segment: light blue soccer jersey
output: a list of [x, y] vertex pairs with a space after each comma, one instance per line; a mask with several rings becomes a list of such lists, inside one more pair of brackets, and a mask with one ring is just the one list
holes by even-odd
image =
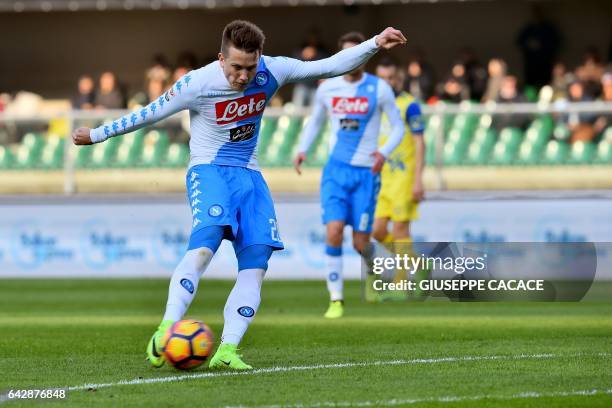
[[279, 87], [287, 83], [331, 77], [343, 74], [364, 63], [378, 50], [374, 38], [339, 53], [322, 60], [305, 62], [290, 58], [261, 56], [256, 75], [245, 91], [233, 90], [225, 77], [219, 61], [213, 62], [182, 77], [171, 88], [155, 101], [137, 111], [92, 130], [91, 135], [92, 142], [101, 142], [110, 137], [127, 133], [151, 124], [180, 111], [188, 109], [190, 113], [191, 138], [190, 143], [191, 156], [190, 167], [200, 164], [213, 164], [244, 167], [257, 170], [257, 144], [261, 121], [266, 104]]
[[386, 113], [390, 120], [392, 127], [391, 134], [387, 143], [378, 150], [386, 157], [394, 150], [401, 141], [404, 134], [404, 125], [399, 111], [395, 103], [395, 98], [391, 87], [384, 81], [373, 75], [364, 73], [363, 77], [355, 82], [350, 82], [342, 77], [335, 78], [324, 81], [317, 90], [311, 117], [304, 129], [299, 149], [300, 152], [306, 152], [316, 137], [328, 115], [331, 121], [330, 158], [337, 161], [359, 167], [370, 167], [373, 163], [372, 153], [377, 151], [382, 112]]

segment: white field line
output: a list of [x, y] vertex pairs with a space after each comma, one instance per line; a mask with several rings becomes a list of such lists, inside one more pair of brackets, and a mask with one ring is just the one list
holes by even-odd
[[[354, 407], [373, 407], [388, 406], [409, 405], [423, 403], [448, 403], [468, 401], [476, 401], [488, 399], [493, 400], [506, 400], [535, 398], [558, 397], [583, 396], [606, 395], [612, 394], [612, 388], [607, 389], [599, 389], [568, 391], [554, 392], [525, 392], [509, 395], [487, 395], [465, 396], [452, 396], [432, 397], [408, 399], [400, 399], [365, 401], [322, 402], [309, 404], [270, 405], [251, 407], [254, 408], [331, 408]], [[224, 408], [248, 408], [245, 406], [227, 406]]]
[[[243, 371], [218, 372], [212, 371], [199, 373], [150, 378], [141, 378], [105, 383], [92, 383], [73, 386], [55, 387], [51, 389], [62, 389], [68, 391], [76, 391], [89, 390], [127, 385], [135, 385], [176, 382], [196, 379], [241, 376], [252, 376], [273, 373], [342, 368], [388, 366], [423, 364], [432, 364], [445, 363], [502, 360], [549, 359], [588, 356], [598, 356], [602, 357], [609, 356], [609, 353], [600, 353], [588, 354], [580, 353], [571, 355], [547, 354], [494, 355], [490, 356], [470, 356], [450, 357], [388, 360], [388, 361], [357, 362], [326, 364], [321, 364], [305, 366], [274, 367]], [[10, 401], [7, 394], [0, 394], [0, 403]]]

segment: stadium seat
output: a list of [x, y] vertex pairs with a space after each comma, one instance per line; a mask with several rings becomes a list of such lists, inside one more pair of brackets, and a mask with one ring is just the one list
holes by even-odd
[[567, 164], [576, 164], [578, 165], [591, 164], [596, 151], [595, 145], [593, 143], [581, 141], [577, 141], [572, 144], [569, 156], [567, 160]]
[[259, 136], [259, 152], [260, 156], [263, 152], [265, 152], [269, 145], [272, 139], [273, 134], [277, 127], [278, 123], [278, 118], [270, 118], [264, 117], [262, 120], [262, 125]]
[[541, 164], [555, 165], [559, 165], [563, 164], [568, 153], [569, 149], [569, 144], [555, 140], [550, 140], [547, 144], [542, 157]]
[[509, 143], [513, 141], [500, 139], [495, 144], [488, 164], [497, 165], [510, 165], [514, 163], [514, 159], [518, 146], [513, 143]]
[[64, 152], [65, 139], [55, 136], [49, 138], [40, 155], [39, 167], [47, 169], [56, 169], [61, 168], [63, 164]]
[[9, 147], [7, 146], [0, 145], [0, 169], [8, 169], [12, 167], [15, 160], [14, 156]]
[[506, 128], [502, 129], [499, 135], [499, 140], [505, 144], [509, 145], [511, 149], [517, 150], [523, 138], [523, 133], [520, 129], [511, 127]]
[[446, 165], [458, 165], [462, 164], [463, 156], [467, 145], [462, 145], [454, 143], [446, 143], [444, 147], [443, 154], [443, 163]]
[[571, 136], [571, 132], [568, 127], [564, 124], [560, 123], [555, 126], [553, 133], [555, 139], [559, 141], [567, 142]]
[[144, 141], [144, 145], [141, 157], [140, 165], [146, 167], [156, 167], [162, 165], [165, 156], [170, 143], [168, 133], [164, 130], [153, 130], [146, 134]]
[[612, 143], [612, 126], [608, 127], [607, 127], [603, 133], [602, 140], [603, 141], [607, 141], [608, 143]]
[[525, 140], [520, 146], [516, 159], [516, 164], [527, 165], [534, 165], [538, 164], [543, 148], [542, 144], [533, 143], [529, 140]]
[[179, 143], [173, 143], [169, 146], [168, 151], [164, 165], [170, 167], [183, 167], [187, 165], [189, 161], [190, 157], [189, 147], [187, 145]]
[[74, 152], [75, 160], [75, 166], [78, 168], [84, 168], [91, 167], [91, 159], [93, 151], [94, 145], [89, 145], [85, 146], [73, 146], [72, 148]]
[[602, 164], [612, 164], [612, 143], [607, 140], [602, 140], [597, 147], [597, 151], [596, 156], [593, 163]]

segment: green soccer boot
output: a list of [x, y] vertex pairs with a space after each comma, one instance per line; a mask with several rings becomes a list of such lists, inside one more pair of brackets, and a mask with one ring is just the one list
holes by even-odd
[[335, 319], [339, 318], [343, 316], [344, 310], [343, 302], [342, 300], [338, 300], [336, 301], [331, 301], [329, 306], [328, 309], [324, 315], [325, 318], [330, 319]]
[[215, 354], [210, 361], [209, 368], [227, 368], [235, 370], [249, 370], [253, 368], [253, 367], [245, 363], [241, 358], [242, 356], [237, 353], [237, 345], [226, 343], [222, 343], [219, 347]]
[[165, 364], [165, 360], [161, 352], [162, 348], [162, 338], [166, 331], [174, 322], [170, 320], [163, 320], [155, 332], [152, 336], [147, 346], [146, 353], [146, 360], [154, 367], [159, 368]]

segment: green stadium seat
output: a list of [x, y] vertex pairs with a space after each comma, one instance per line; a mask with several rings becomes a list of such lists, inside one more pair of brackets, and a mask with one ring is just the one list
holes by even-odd
[[46, 169], [57, 169], [62, 167], [64, 159], [64, 151], [65, 139], [57, 137], [50, 137], [47, 142], [41, 153], [40, 157], [39, 166]]
[[542, 157], [541, 163], [551, 165], [562, 165], [565, 161], [566, 158], [569, 151], [569, 144], [555, 140], [550, 140], [547, 144]]
[[540, 148], [544, 147], [550, 138], [550, 133], [546, 131], [544, 127], [536, 127], [532, 126], [525, 132], [525, 141], [531, 144]]
[[612, 164], [612, 143], [607, 140], [602, 140], [597, 147], [597, 151], [596, 156], [594, 162], [598, 164]]
[[93, 151], [95, 145], [88, 145], [86, 146], [74, 146], [73, 150], [75, 157], [75, 166], [78, 168], [86, 168], [91, 167], [91, 159]]
[[561, 123], [556, 125], [553, 131], [554, 138], [559, 141], [568, 142], [571, 135], [571, 132], [568, 127], [564, 124]]
[[543, 145], [535, 144], [528, 140], [525, 140], [520, 146], [516, 159], [516, 164], [527, 165], [537, 165], [539, 161], [543, 149]]
[[164, 165], [170, 167], [185, 167], [189, 163], [190, 155], [189, 147], [187, 145], [180, 143], [172, 143], [169, 147]]
[[591, 164], [595, 155], [596, 149], [594, 144], [589, 142], [577, 141], [572, 144], [569, 156], [567, 160], [567, 164], [574, 164], [578, 165]]
[[516, 151], [516, 147], [514, 145], [507, 143], [502, 140], [498, 140], [493, 147], [493, 151], [489, 160], [489, 164], [500, 166], [505, 166], [513, 164]]
[[31, 154], [37, 156], [42, 150], [45, 144], [45, 140], [43, 136], [38, 133], [34, 133], [30, 132], [30, 133], [25, 134], [22, 140], [21, 145], [27, 147]]
[[469, 146], [464, 160], [464, 164], [471, 165], [482, 165], [486, 164], [487, 160], [490, 155], [492, 144], [480, 143], [473, 141]]
[[508, 127], [503, 129], [502, 129], [499, 135], [499, 140], [505, 144], [509, 145], [511, 149], [517, 150], [523, 139], [523, 132], [517, 128]]
[[493, 122], [493, 118], [492, 115], [488, 114], [484, 114], [482, 115], [481, 115], [478, 121], [478, 127], [483, 129], [487, 129], [491, 128]]
[[608, 143], [612, 143], [612, 126], [608, 126], [603, 133], [602, 137], [602, 141], [607, 141]]
[[8, 169], [12, 167], [15, 161], [15, 158], [9, 147], [0, 145], [0, 169]]
[[462, 164], [462, 161], [465, 150], [465, 145], [461, 145], [452, 143], [446, 143], [444, 147], [443, 154], [443, 163], [446, 165], [458, 165]]
[[275, 130], [276, 130], [278, 123], [278, 118], [270, 118], [264, 117], [262, 120], [262, 125], [259, 136], [259, 152], [260, 154], [268, 148]]

